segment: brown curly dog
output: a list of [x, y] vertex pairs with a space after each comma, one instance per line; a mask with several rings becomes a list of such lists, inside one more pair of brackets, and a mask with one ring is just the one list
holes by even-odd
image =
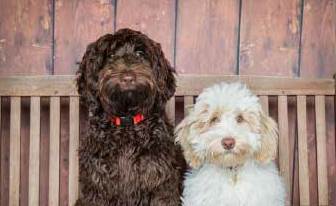
[[173, 141], [173, 127], [168, 121], [165, 111], [165, 106], [168, 99], [174, 95], [175, 89], [175, 83], [174, 70], [164, 56], [159, 43], [155, 42], [142, 33], [128, 29], [122, 29], [113, 34], [107, 34], [101, 37], [95, 42], [89, 45], [80, 64], [77, 81], [78, 91], [81, 97], [81, 101], [87, 108], [89, 112], [88, 127], [88, 134], [80, 139], [79, 157], [80, 161], [80, 197], [76, 205], [83, 206], [176, 206], [181, 204], [180, 195], [182, 191], [182, 180], [185, 164], [181, 150]]

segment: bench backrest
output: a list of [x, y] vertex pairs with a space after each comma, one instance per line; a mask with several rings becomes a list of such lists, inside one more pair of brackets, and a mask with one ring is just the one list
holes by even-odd
[[[335, 128], [335, 122], [329, 124], [326, 120], [326, 98], [335, 99], [335, 81], [331, 79], [301, 79], [252, 76], [232, 76], [184, 75], [177, 77], [177, 90], [174, 98], [170, 100], [167, 106], [167, 111], [170, 118], [174, 123], [180, 121], [186, 112], [182, 110], [187, 105], [193, 104], [196, 96], [206, 87], [222, 81], [241, 81], [247, 84], [260, 98], [264, 110], [276, 119], [279, 125], [279, 152], [277, 161], [282, 175], [289, 191], [289, 201], [291, 201], [295, 188], [293, 181], [295, 171], [298, 172], [299, 189], [298, 193], [300, 204], [305, 205], [310, 205], [310, 189], [312, 183], [310, 176], [309, 153], [310, 143], [309, 136], [311, 131], [315, 131], [316, 140], [317, 178], [318, 204], [327, 206], [329, 195], [328, 188], [336, 187], [336, 185], [328, 185], [328, 178], [336, 178], [335, 173], [328, 176], [327, 169], [328, 165], [327, 154], [327, 123]], [[9, 149], [1, 150], [1, 180], [8, 183], [7, 188], [2, 181], [1, 185], [2, 199], [7, 198], [10, 206], [20, 205], [20, 171], [21, 144], [21, 107], [22, 97], [29, 97], [30, 101], [29, 130], [29, 157], [27, 176], [28, 174], [28, 199], [29, 205], [36, 205], [40, 203], [41, 186], [40, 182], [41, 162], [41, 150], [46, 146], [41, 143], [41, 98], [49, 97], [49, 142], [48, 191], [48, 205], [58, 205], [61, 200], [59, 195], [61, 181], [60, 176], [60, 141], [62, 130], [60, 121], [61, 109], [61, 98], [68, 97], [68, 139], [69, 143], [68, 154], [68, 170], [66, 174], [67, 184], [67, 200], [69, 205], [73, 205], [78, 196], [79, 189], [78, 182], [78, 160], [77, 151], [80, 133], [80, 114], [79, 99], [76, 89], [74, 76], [17, 76], [13, 77], [0, 77], [0, 118], [1, 138], [9, 134]], [[1, 99], [9, 99], [9, 111], [1, 111], [1, 108], [8, 108], [1, 105]], [[5, 128], [1, 126], [1, 121], [9, 122], [9, 132], [5, 132]], [[3, 119], [1, 113], [9, 113], [9, 119]], [[9, 155], [9, 163], [7, 166], [4, 158]], [[308, 118], [312, 113], [315, 120]], [[308, 103], [313, 101], [313, 106]], [[309, 129], [312, 125], [315, 128]], [[296, 153], [298, 158], [294, 158]]]

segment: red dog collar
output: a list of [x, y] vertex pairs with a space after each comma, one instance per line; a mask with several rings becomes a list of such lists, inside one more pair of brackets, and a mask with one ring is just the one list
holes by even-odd
[[139, 123], [144, 120], [144, 116], [141, 114], [137, 114], [134, 116], [127, 116], [117, 117], [113, 116], [111, 119], [112, 124], [116, 125], [117, 126], [124, 126], [135, 125]]

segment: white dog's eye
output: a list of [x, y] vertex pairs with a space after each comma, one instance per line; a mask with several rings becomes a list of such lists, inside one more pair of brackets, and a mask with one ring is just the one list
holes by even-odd
[[242, 123], [244, 120], [243, 116], [241, 114], [237, 116], [236, 119], [237, 123]]

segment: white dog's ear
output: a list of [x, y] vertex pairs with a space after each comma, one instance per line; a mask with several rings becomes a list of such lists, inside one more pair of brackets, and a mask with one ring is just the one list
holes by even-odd
[[175, 131], [176, 139], [175, 141], [181, 145], [183, 150], [184, 156], [188, 164], [193, 168], [199, 168], [202, 163], [203, 162], [193, 149], [190, 142], [190, 134], [191, 126], [196, 123], [197, 120], [194, 120], [192, 112], [192, 107], [188, 114], [176, 128]]
[[273, 119], [261, 112], [260, 115], [261, 115], [260, 120], [261, 118], [261, 144], [260, 148], [255, 154], [255, 159], [259, 162], [264, 164], [269, 162], [270, 161], [275, 159], [277, 152], [278, 132], [277, 124], [276, 123]]

